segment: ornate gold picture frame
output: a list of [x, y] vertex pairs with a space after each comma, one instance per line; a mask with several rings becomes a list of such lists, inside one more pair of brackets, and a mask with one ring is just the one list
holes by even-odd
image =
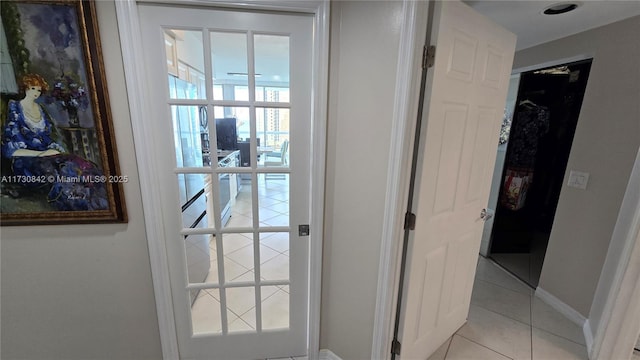
[[0, 10], [2, 22], [0, 38], [1, 61], [0, 96], [0, 115], [2, 151], [0, 167], [0, 225], [19, 225], [127, 222], [127, 217], [122, 185], [129, 180], [127, 176], [120, 174], [95, 9], [93, 1], [73, 0], [52, 1], [3, 1]]

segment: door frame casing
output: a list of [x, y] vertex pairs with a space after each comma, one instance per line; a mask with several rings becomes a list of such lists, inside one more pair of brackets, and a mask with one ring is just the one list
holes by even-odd
[[[162, 221], [162, 209], [160, 205], [161, 191], [149, 181], [157, 174], [156, 158], [152, 156], [152, 144], [142, 121], [134, 121], [144, 117], [152, 105], [150, 97], [146, 94], [145, 69], [138, 6], [136, 0], [123, 0], [115, 2], [131, 119], [140, 181], [146, 231], [163, 359], [179, 359], [179, 353], [172, 298], [165, 238]], [[308, 340], [309, 359], [317, 360], [319, 352], [321, 283], [323, 230], [326, 134], [328, 91], [329, 27], [330, 2], [326, 0], [316, 0], [288, 2], [268, 1], [245, 1], [241, 3], [230, 1], [204, 0], [161, 0], [168, 5], [194, 5], [252, 10], [283, 11], [313, 15], [314, 36], [312, 74], [312, 114], [311, 135], [310, 218], [312, 226], [310, 230]]]
[[385, 199], [385, 210], [380, 252], [371, 357], [373, 359], [386, 359], [390, 357], [397, 300], [396, 291], [398, 287], [400, 269], [404, 219], [408, 198], [411, 158], [419, 96], [422, 53], [422, 47], [425, 42], [427, 26], [431, 26], [427, 19], [427, 9], [431, 0], [423, 2], [403, 0], [403, 17], [396, 73], [394, 108], [393, 131], [391, 135]]

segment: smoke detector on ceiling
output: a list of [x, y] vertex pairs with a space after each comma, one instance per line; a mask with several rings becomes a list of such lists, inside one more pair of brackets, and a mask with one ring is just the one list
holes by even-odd
[[570, 2], [566, 2], [564, 3], [560, 3], [554, 4], [544, 9], [542, 13], [546, 15], [557, 15], [566, 13], [575, 10], [579, 5], [578, 3]]

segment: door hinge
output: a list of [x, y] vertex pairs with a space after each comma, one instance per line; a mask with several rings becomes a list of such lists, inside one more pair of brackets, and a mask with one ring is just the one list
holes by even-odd
[[397, 339], [393, 339], [392, 341], [391, 348], [391, 353], [396, 355], [400, 355], [401, 348], [401, 344]]
[[416, 215], [410, 212], [407, 212], [405, 215], [404, 230], [415, 230], [416, 220]]
[[429, 46], [424, 46], [423, 49], [422, 69], [427, 69], [433, 66], [435, 61], [435, 54], [436, 48], [433, 44]]

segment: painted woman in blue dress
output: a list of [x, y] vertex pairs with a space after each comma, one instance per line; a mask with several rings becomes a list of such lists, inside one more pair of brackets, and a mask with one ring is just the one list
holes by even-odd
[[2, 151], [4, 158], [10, 158], [16, 156], [49, 156], [65, 152], [64, 147], [52, 139], [53, 123], [41, 105], [36, 102], [42, 93], [48, 91], [48, 85], [42, 77], [36, 74], [31, 74], [23, 77], [22, 84], [24, 88], [25, 96], [21, 101], [10, 100], [8, 104], [8, 117], [3, 138]]
[[33, 189], [39, 188], [48, 190], [46, 201], [58, 210], [67, 211], [100, 210], [108, 208], [105, 185], [100, 183], [85, 183], [77, 180], [102, 175], [100, 169], [93, 163], [79, 156], [67, 153], [51, 118], [43, 107], [36, 101], [42, 93], [48, 90], [48, 83], [39, 74], [28, 74], [22, 77], [21, 88], [26, 96], [20, 101], [10, 100], [8, 104], [8, 115], [2, 138], [2, 156], [6, 159], [10, 159], [13, 172], [19, 178], [29, 177], [39, 180], [35, 182], [23, 182], [23, 187]]

